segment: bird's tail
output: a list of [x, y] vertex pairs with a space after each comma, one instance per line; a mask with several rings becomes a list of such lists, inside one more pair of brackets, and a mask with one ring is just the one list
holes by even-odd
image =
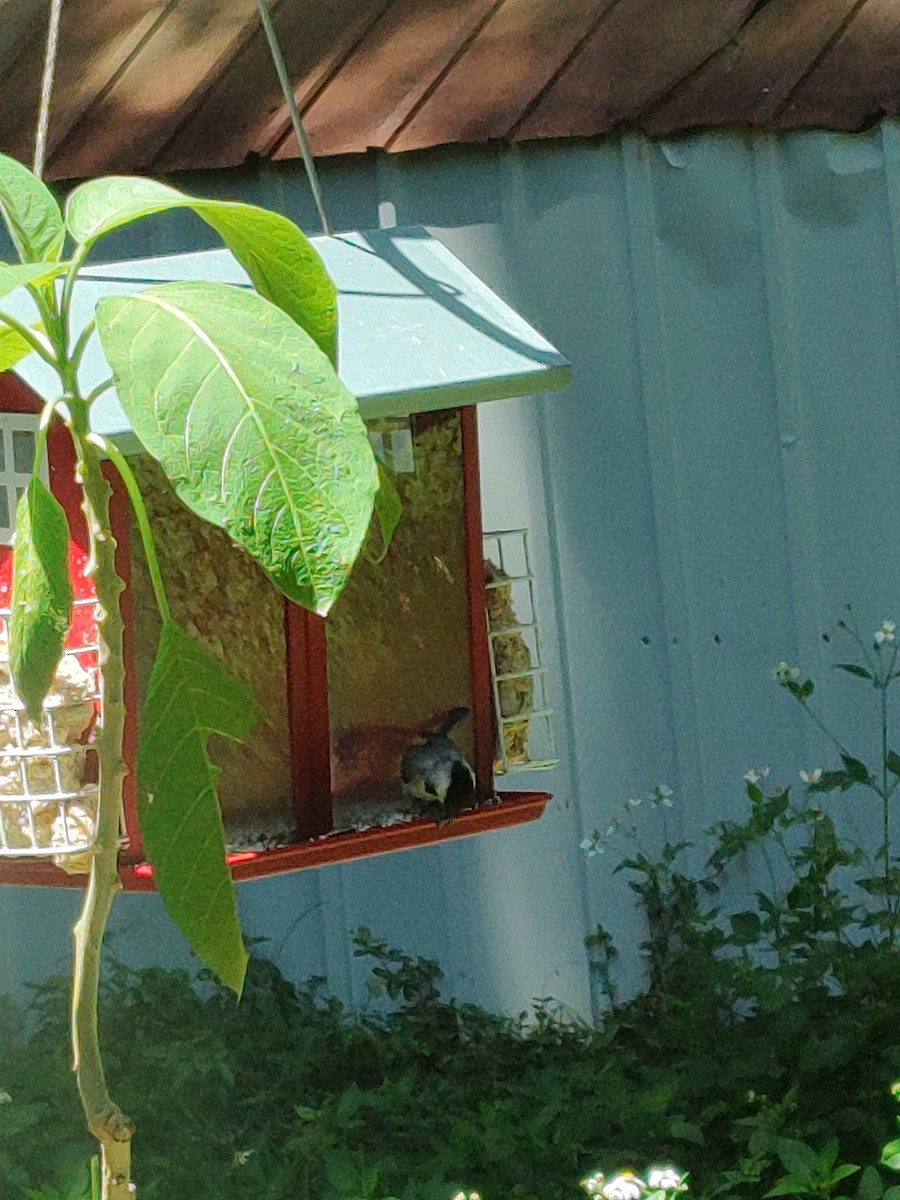
[[450, 711], [440, 726], [431, 733], [427, 733], [422, 736], [445, 737], [459, 724], [470, 715], [470, 708], [463, 706], [454, 708]]

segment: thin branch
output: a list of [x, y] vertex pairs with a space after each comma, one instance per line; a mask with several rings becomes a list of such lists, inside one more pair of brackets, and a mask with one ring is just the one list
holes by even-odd
[[114, 387], [114, 378], [108, 378], [94, 388], [89, 394], [86, 399], [86, 403], [90, 406], [101, 395]]
[[172, 620], [171, 611], [166, 594], [157, 552], [151, 526], [139, 485], [125, 456], [108, 440], [96, 434], [90, 434], [87, 440], [101, 450], [113, 464], [124, 483], [139, 528], [145, 557], [159, 613], [164, 623]]
[[4, 324], [13, 330], [28, 343], [35, 352], [57, 371], [59, 371], [59, 365], [54, 353], [53, 345], [47, 337], [18, 320], [6, 312], [0, 310], [0, 324]]
[[[70, 355], [70, 360], [73, 364], [76, 371], [80, 365], [83, 354], [88, 342], [96, 329], [96, 320], [93, 316], [88, 322], [80, 334]], [[90, 396], [87, 401], [90, 402]]]

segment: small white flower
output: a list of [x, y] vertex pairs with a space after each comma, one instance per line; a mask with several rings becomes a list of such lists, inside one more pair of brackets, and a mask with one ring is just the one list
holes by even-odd
[[773, 674], [774, 678], [782, 683], [789, 681], [797, 681], [800, 676], [800, 671], [798, 667], [790, 666], [786, 661], [780, 661], [774, 669]]
[[0, 1094], [0, 1105], [12, 1103], [12, 1097], [7, 1091], [2, 1091]]
[[657, 807], [661, 805], [669, 808], [673, 807], [673, 793], [672, 789], [665, 785], [659, 785], [649, 794], [648, 799]]
[[655, 1190], [674, 1191], [687, 1190], [684, 1181], [684, 1177], [675, 1167], [668, 1167], [654, 1168], [649, 1171], [647, 1178], [647, 1183], [650, 1188]]
[[801, 780], [807, 784], [813, 784], [818, 782], [821, 780], [823, 772], [821, 768], [817, 768], [810, 770], [802, 770], [799, 772]]
[[640, 806], [643, 802], [643, 797], [637, 797], [635, 798], [629, 798], [625, 803], [627, 807], [632, 808], [636, 808]]
[[602, 1172], [598, 1171], [583, 1179], [580, 1185], [589, 1196], [597, 1196], [601, 1194], [605, 1181], [605, 1177]]
[[480, 1195], [476, 1192], [471, 1192], [467, 1193], [463, 1191], [459, 1191], [454, 1195], [453, 1200], [481, 1200]]
[[234, 1160], [236, 1165], [246, 1165], [254, 1153], [254, 1149], [248, 1149], [235, 1152]]
[[616, 831], [618, 823], [614, 817], [606, 828], [603, 835], [604, 839], [610, 839]]
[[601, 855], [605, 853], [605, 848], [602, 844], [599, 831], [596, 831], [593, 836], [584, 838], [580, 843], [580, 848], [588, 858]]
[[883, 620], [881, 627], [874, 633], [874, 642], [879, 646], [884, 643], [891, 643], [895, 642], [895, 635], [896, 625], [893, 621], [887, 620]]
[[743, 777], [747, 782], [756, 785], [762, 782], [768, 777], [770, 770], [769, 766], [753, 767], [745, 773]]
[[624, 1172], [605, 1183], [600, 1193], [604, 1200], [640, 1200], [643, 1190], [642, 1184], [632, 1172]]

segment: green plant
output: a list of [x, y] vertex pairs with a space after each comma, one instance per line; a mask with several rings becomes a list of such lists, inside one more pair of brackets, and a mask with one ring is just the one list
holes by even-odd
[[[213, 768], [205, 748], [211, 733], [241, 740], [262, 714], [249, 689], [231, 678], [171, 619], [144, 504], [128, 463], [115, 447], [90, 431], [90, 406], [112, 386], [144, 447], [162, 466], [182, 501], [201, 517], [227, 531], [287, 597], [323, 614], [341, 591], [368, 528], [377, 486], [377, 469], [356, 404], [335, 374], [337, 294], [318, 256], [298, 229], [283, 217], [248, 205], [192, 198], [154, 181], [112, 177], [76, 187], [62, 212], [49, 188], [18, 162], [0, 155], [0, 209], [20, 261], [0, 266], [0, 299], [17, 288], [28, 289], [41, 319], [31, 326], [0, 310], [0, 369], [9, 369], [28, 353], [40, 355], [59, 377], [59, 395], [45, 406], [32, 478], [17, 509], [10, 641], [11, 670], [17, 691], [36, 722], [63, 649], [71, 611], [67, 515], [40, 479], [39, 469], [50, 422], [62, 422], [73, 440], [90, 541], [104, 681], [104, 719], [96, 744], [100, 775], [95, 842], [82, 914], [76, 926], [72, 1016], [74, 1064], [87, 1124], [101, 1144], [103, 1200], [123, 1200], [133, 1194], [130, 1169], [131, 1122], [109, 1097], [96, 1032], [102, 934], [119, 881], [117, 869], [124, 729], [122, 625], [107, 484], [100, 465], [107, 457], [122, 477], [136, 515], [162, 621], [162, 637], [146, 695], [137, 765], [138, 802], [144, 842], [164, 904], [195, 950], [237, 994], [241, 992], [247, 959], [235, 914]], [[99, 302], [95, 317], [76, 339], [69, 332], [72, 300], [80, 268], [103, 237], [140, 218], [185, 207], [217, 232], [250, 276], [256, 292], [206, 282], [165, 284]], [[87, 396], [78, 384], [81, 359], [95, 329], [112, 374]]]
[[[744, 776], [749, 812], [744, 821], [721, 821], [710, 830], [704, 871], [685, 867], [697, 857], [691, 845], [666, 839], [655, 853], [644, 849], [636, 809], [671, 806], [672, 791], [662, 786], [645, 798], [628, 800], [607, 826], [581, 844], [588, 856], [603, 854], [624, 840], [625, 853], [614, 870], [626, 872], [645, 921], [646, 992], [624, 1005], [613, 990], [616, 948], [602, 926], [588, 940], [595, 986], [603, 991], [610, 1013], [607, 1024], [632, 1029], [636, 1044], [653, 1047], [662, 1061], [681, 1059], [679, 1092], [688, 1096], [699, 1144], [718, 1143], [727, 1129], [732, 1163], [721, 1161], [713, 1195], [768, 1185], [768, 1194], [830, 1195], [858, 1170], [841, 1159], [869, 1160], [885, 1121], [885, 1081], [895, 1076], [900, 1050], [891, 1015], [900, 1001], [900, 960], [897, 946], [900, 864], [891, 842], [891, 810], [900, 778], [900, 756], [892, 747], [892, 713], [887, 696], [900, 675], [894, 623], [885, 621], [870, 640], [860, 635], [849, 605], [837, 627], [858, 649], [857, 660], [837, 662], [836, 669], [871, 686], [878, 753], [874, 765], [850, 750], [814, 707], [815, 685], [796, 668], [780, 662], [774, 672], [778, 684], [812, 719], [835, 751], [836, 765], [801, 771], [802, 788], [768, 785], [769, 768], [753, 768]], [[876, 800], [880, 835], [874, 848], [839, 833], [841, 805], [869, 794]], [[735, 904], [730, 895], [731, 876], [747, 867], [758, 885], [751, 903]], [[860, 1176], [859, 1195], [877, 1197], [885, 1190], [879, 1174], [868, 1167]], [[716, 1029], [717, 1056], [713, 1067], [706, 1052], [710, 1029]], [[710, 1183], [701, 1170], [697, 1174], [705, 1189]]]

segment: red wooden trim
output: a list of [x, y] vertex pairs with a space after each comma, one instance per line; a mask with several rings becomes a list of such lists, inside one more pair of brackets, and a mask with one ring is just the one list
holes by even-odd
[[484, 598], [484, 554], [476, 410], [473, 405], [460, 409], [463, 475], [463, 505], [466, 539], [469, 623], [470, 667], [472, 694], [472, 717], [475, 736], [475, 756], [474, 767], [479, 795], [483, 798], [493, 795], [493, 770], [495, 746], [493, 700], [489, 658], [489, 647]]
[[[236, 882], [338, 863], [345, 863], [372, 856], [407, 850], [532, 822], [540, 817], [551, 797], [544, 793], [508, 793], [496, 804], [462, 813], [452, 821], [439, 825], [432, 820], [420, 820], [379, 828], [328, 835], [297, 846], [286, 847], [254, 854], [250, 852], [229, 856], [233, 877]], [[126, 889], [145, 890], [152, 886], [152, 877], [127, 874], [123, 876]]]
[[84, 887], [87, 877], [83, 875], [68, 875], [50, 862], [4, 859], [0, 863], [0, 885]]
[[294, 806], [299, 836], [304, 839], [328, 833], [332, 828], [332, 806], [326, 634], [324, 620], [291, 603], [286, 603], [285, 629], [287, 652], [286, 666], [290, 728], [291, 732]]
[[123, 757], [128, 769], [123, 784], [123, 803], [125, 830], [128, 840], [127, 855], [139, 861], [143, 857], [142, 842], [136, 810], [137, 702], [136, 673], [135, 669], [130, 516], [131, 507], [124, 484], [111, 463], [103, 464], [104, 474], [111, 486], [110, 509], [110, 525], [116, 544], [116, 570], [126, 586], [120, 596], [120, 611], [124, 626], [123, 649], [125, 664], [124, 698], [126, 709], [126, 716], [123, 743]]
[[[541, 816], [551, 798], [548, 793], [514, 792], [499, 795], [499, 803], [463, 813], [450, 822], [440, 825], [431, 820], [422, 820], [362, 831], [334, 834], [293, 846], [258, 853], [246, 852], [229, 856], [235, 882], [357, 860], [362, 858], [416, 848], [532, 822]], [[85, 876], [69, 876], [51, 864], [6, 860], [0, 863], [0, 884], [20, 884], [83, 887]], [[120, 872], [126, 891], [155, 891], [151, 870], [146, 864], [122, 866]]]

